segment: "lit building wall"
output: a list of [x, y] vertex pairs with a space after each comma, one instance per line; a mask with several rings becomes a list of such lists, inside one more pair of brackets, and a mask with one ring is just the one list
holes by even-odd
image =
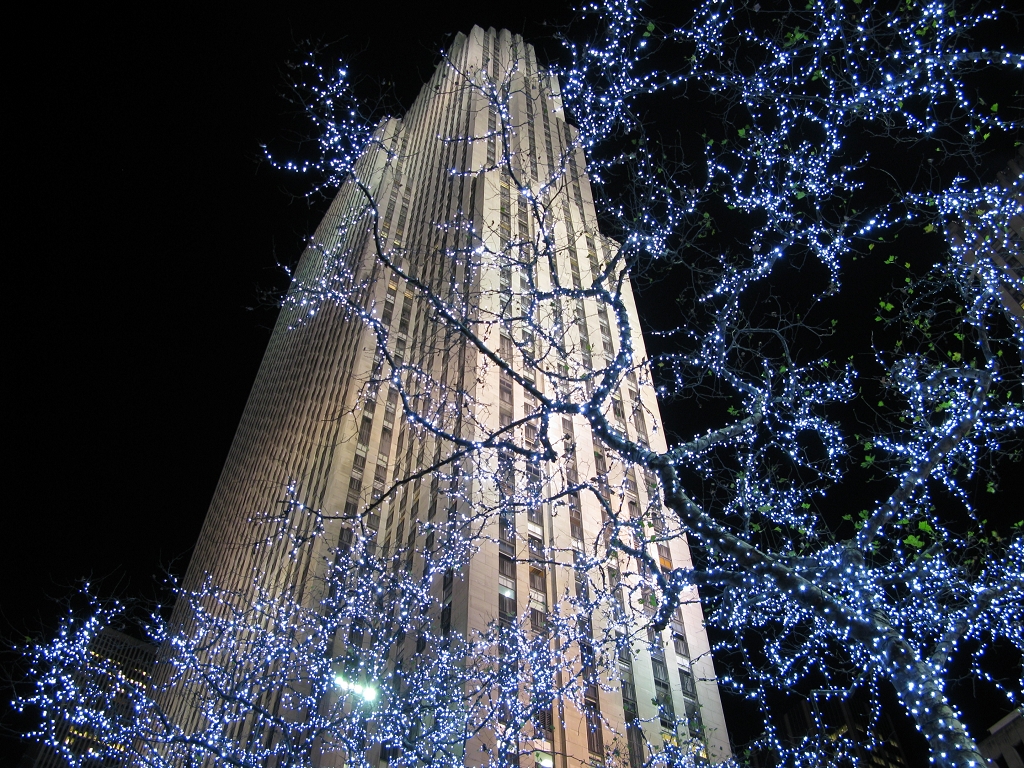
[[[547, 437], [560, 448], [559, 460], [533, 465], [490, 449], [398, 486], [395, 482], [446, 458], [453, 445], [405, 419], [394, 377], [434, 426], [467, 441], [484, 441], [502, 430], [523, 446], [540, 441], [536, 399], [482, 349], [492, 350], [540, 389], [562, 387], [582, 402], [619, 346], [619, 321], [601, 302], [588, 298], [542, 303], [534, 298], [554, 285], [587, 286], [603, 273], [618, 245], [599, 234], [584, 156], [562, 111], [557, 81], [540, 70], [532, 48], [516, 35], [478, 28], [459, 36], [406, 115], [380, 124], [374, 144], [334, 200], [301, 259], [220, 480], [183, 586], [196, 589], [205, 579], [243, 593], [257, 576], [267, 588], [295, 588], [310, 605], [323, 598], [324, 566], [356, 536], [371, 537], [399, 568], [415, 574], [438, 545], [428, 523], [459, 518], [471, 529], [481, 509], [478, 548], [466, 568], [436, 581], [433, 622], [459, 635], [524, 620], [530, 632], [548, 633], [548, 617], [572, 611], [571, 603], [601, 584], [634, 620], [631, 640], [620, 644], [617, 663], [589, 664], [590, 655], [608, 654], [619, 627], [598, 612], [585, 638], [567, 652], [586, 681], [582, 707], [566, 703], [522, 739], [523, 762], [562, 767], [603, 759], [617, 745], [637, 768], [647, 742], [660, 749], [667, 739], [699, 745], [714, 762], [729, 756], [729, 743], [696, 589], [664, 632], [645, 632], [653, 595], [640, 576], [644, 568], [623, 554], [594, 564], [583, 578], [578, 567], [598, 540], [610, 541], [616, 514], [632, 520], [646, 514], [665, 541], [648, 549], [664, 568], [690, 565], [689, 551], [670, 515], [657, 512], [656, 486], [639, 467], [623, 467], [601, 444], [582, 415], [555, 415], [546, 423]], [[620, 431], [660, 452], [667, 448], [654, 390], [643, 370], [644, 347], [636, 304], [627, 278], [621, 277], [636, 367], [613, 393], [608, 415]], [[479, 345], [435, 319], [427, 290], [455, 307]], [[465, 763], [476, 764], [495, 741], [487, 728], [467, 743]], [[395, 646], [392, 664], [415, 664], [416, 638]], [[545, 233], [553, 234], [552, 260], [526, 258]], [[545, 502], [530, 508], [508, 504], [533, 487]], [[327, 531], [296, 550], [293, 544], [320, 522]], [[557, 370], [546, 367], [558, 344], [571, 352]], [[569, 493], [574, 482], [595, 477], [594, 492]], [[178, 697], [176, 715], [188, 719], [187, 697]], [[324, 510], [326, 523], [303, 511]], [[383, 352], [375, 334], [387, 334]], [[513, 177], [532, 191], [523, 195]], [[507, 113], [491, 107], [507, 101]]]

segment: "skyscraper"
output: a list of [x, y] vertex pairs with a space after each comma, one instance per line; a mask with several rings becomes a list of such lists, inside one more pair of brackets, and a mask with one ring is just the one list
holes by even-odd
[[[478, 764], [497, 754], [506, 763], [557, 767], [615, 758], [638, 767], [650, 746], [705, 752], [714, 762], [729, 755], [728, 739], [696, 589], [652, 627], [660, 602], [656, 579], [691, 563], [685, 539], [660, 507], [657, 480], [630, 457], [630, 450], [667, 450], [633, 296], [614, 242], [600, 235], [578, 134], [563, 116], [557, 81], [539, 67], [533, 50], [516, 35], [477, 28], [459, 35], [405, 117], [382, 122], [302, 255], [221, 477], [184, 583], [194, 591], [207, 581], [241, 596], [253, 588], [291, 592], [307, 606], [330, 600], [332, 569], [366, 579], [371, 600], [338, 641], [339, 687], [377, 693], [359, 651], [384, 639], [390, 671], [438, 663], [437, 644], [519, 634], [519, 643], [498, 639], [492, 653], [503, 688], [492, 711], [465, 728], [465, 764]], [[415, 618], [391, 600], [404, 573], [430, 596]], [[536, 672], [538, 647], [559, 658], [554, 684]], [[538, 699], [531, 688], [554, 698], [530, 709], [530, 728], [509, 711]], [[382, 764], [403, 747], [382, 742], [364, 746]], [[187, 720], [189, 699], [181, 696], [171, 709]], [[385, 565], [376, 572], [366, 566], [367, 552]], [[342, 762], [325, 747], [322, 763]]]

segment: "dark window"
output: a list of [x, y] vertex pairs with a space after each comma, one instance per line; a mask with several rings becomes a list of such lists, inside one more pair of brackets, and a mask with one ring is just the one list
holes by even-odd
[[368, 445], [372, 429], [373, 420], [372, 416], [364, 416], [361, 423], [357, 442], [361, 445]]
[[538, 537], [530, 536], [528, 541], [529, 545], [530, 558], [533, 560], [540, 560], [544, 559], [544, 550], [542, 542]]
[[641, 729], [635, 722], [627, 724], [627, 743], [628, 747], [630, 768], [642, 768], [645, 758], [645, 739]]
[[499, 624], [504, 627], [510, 626], [514, 621], [516, 614], [516, 604], [515, 597], [499, 594], [498, 601]]
[[544, 570], [536, 567], [531, 567], [529, 575], [530, 581], [530, 588], [542, 592], [546, 592], [546, 579]]
[[347, 528], [342, 530], [340, 534], [338, 547], [339, 553], [347, 553], [350, 549], [353, 536], [353, 531]]
[[531, 618], [531, 627], [533, 631], [542, 632], [546, 630], [547, 626], [546, 614], [542, 611], [535, 608], [531, 608], [530, 616]]
[[690, 657], [687, 640], [684, 635], [678, 634], [673, 635], [674, 648], [676, 655], [681, 657], [688, 658]]
[[695, 697], [696, 695], [696, 689], [694, 677], [689, 671], [679, 668], [679, 674], [681, 687], [684, 694]]
[[684, 697], [684, 703], [686, 715], [688, 723], [688, 728], [691, 735], [698, 738], [702, 736], [702, 720], [700, 712], [700, 708], [696, 700], [688, 697]]
[[604, 751], [603, 738], [603, 728], [596, 702], [588, 702], [584, 705], [586, 717], [587, 727], [588, 748], [591, 754], [603, 756]]
[[515, 579], [516, 574], [515, 561], [510, 557], [503, 555], [499, 555], [499, 574], [508, 578]]
[[554, 718], [551, 708], [543, 708], [535, 714], [534, 719], [535, 726], [541, 738], [545, 738], [550, 741], [552, 739], [554, 728]]

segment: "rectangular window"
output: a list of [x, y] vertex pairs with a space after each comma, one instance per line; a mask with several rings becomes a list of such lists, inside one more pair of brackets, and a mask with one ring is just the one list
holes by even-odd
[[694, 678], [691, 672], [682, 668], [679, 668], [679, 674], [681, 686], [683, 693], [692, 697], [696, 697], [696, 687]]
[[545, 556], [542, 540], [534, 536], [530, 536], [528, 540], [529, 550], [531, 560], [539, 561], [544, 560]]
[[554, 721], [553, 713], [551, 708], [544, 707], [534, 715], [534, 725], [537, 733], [537, 737], [545, 739], [549, 741], [553, 741]]
[[503, 551], [506, 549], [511, 552], [514, 544], [515, 532], [514, 515], [508, 512], [503, 512], [499, 517], [499, 538]]
[[644, 765], [646, 749], [645, 746], [645, 738], [641, 729], [634, 721], [627, 725], [627, 742], [630, 768], [640, 768]]
[[570, 526], [572, 538], [578, 541], [583, 541], [583, 532], [582, 517], [579, 498], [577, 494], [573, 493], [568, 496]]
[[529, 574], [530, 586], [531, 590], [535, 590], [546, 594], [546, 577], [545, 572], [543, 569], [531, 566]]
[[585, 702], [584, 708], [586, 717], [587, 729], [588, 748], [591, 754], [604, 758], [603, 729], [602, 723], [596, 702]]
[[674, 650], [677, 656], [683, 658], [690, 658], [690, 655], [687, 641], [684, 635], [680, 634], [674, 634], [673, 636]]
[[673, 568], [669, 546], [665, 543], [660, 543], [657, 545], [659, 557], [659, 563], [662, 568], [670, 570]]
[[537, 440], [538, 432], [537, 427], [533, 424], [526, 424], [524, 427], [524, 439], [527, 446], [530, 447], [534, 446]]
[[375, 489], [382, 490], [386, 482], [386, 478], [387, 468], [385, 464], [376, 464], [373, 483]]
[[545, 632], [547, 627], [546, 617], [546, 613], [536, 608], [531, 607], [531, 629], [536, 632]]
[[687, 720], [688, 729], [691, 736], [698, 738], [702, 738], [703, 730], [699, 704], [695, 699], [688, 697], [684, 697], [684, 704]]
[[659, 707], [660, 723], [663, 728], [674, 730], [675, 726], [675, 714], [673, 700], [669, 689], [667, 683], [661, 683], [656, 680], [655, 685], [657, 703]]
[[339, 539], [338, 548], [339, 554], [347, 553], [350, 550], [353, 537], [353, 533], [351, 529], [346, 528], [341, 531]]
[[368, 446], [372, 430], [373, 420], [373, 416], [364, 416], [361, 422], [357, 442], [360, 446]]
[[511, 376], [504, 372], [502, 372], [500, 377], [499, 386], [499, 393], [501, 402], [511, 404], [513, 401], [513, 388]]
[[503, 555], [499, 555], [499, 574], [504, 577], [513, 580], [516, 578], [516, 572], [515, 561], [510, 557]]
[[500, 588], [498, 599], [498, 612], [499, 624], [503, 627], [509, 627], [514, 623], [517, 611], [515, 595], [514, 591], [504, 588]]

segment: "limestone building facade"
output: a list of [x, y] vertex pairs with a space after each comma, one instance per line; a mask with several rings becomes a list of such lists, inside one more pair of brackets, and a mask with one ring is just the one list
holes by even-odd
[[[577, 132], [564, 116], [557, 81], [542, 70], [531, 47], [510, 32], [477, 28], [459, 35], [405, 117], [383, 121], [349, 181], [343, 184], [301, 258], [223, 471], [185, 581], [186, 589], [208, 580], [241, 591], [256, 573], [268, 589], [291, 589], [310, 604], [324, 598], [324, 569], [367, 541], [394, 573], [427, 574], [459, 531], [473, 541], [461, 566], [436, 572], [428, 621], [437, 637], [471, 637], [512, 627], [559, 648], [558, 630], [586, 603], [596, 605], [592, 618], [577, 622], [566, 672], [584, 681], [518, 735], [519, 749], [506, 762], [547, 768], [616, 762], [638, 768], [649, 749], [686, 748], [719, 762], [731, 752], [698, 594], [694, 588], [661, 631], [649, 627], [659, 600], [650, 572], [688, 567], [687, 543], [658, 503], [656, 481], [614, 445], [616, 440], [658, 452], [667, 448], [629, 279], [617, 263], [618, 244], [600, 234]], [[467, 735], [465, 764], [478, 764], [492, 753], [500, 719]], [[432, 652], [411, 636], [397, 636], [387, 663], [407, 668]], [[338, 646], [360, 647], [396, 626], [388, 623], [349, 633]], [[612, 433], [596, 435], [587, 404], [601, 408]], [[374, 759], [386, 764], [397, 748], [368, 744]], [[279, 522], [289, 530], [279, 544], [256, 545], [273, 539]]]

